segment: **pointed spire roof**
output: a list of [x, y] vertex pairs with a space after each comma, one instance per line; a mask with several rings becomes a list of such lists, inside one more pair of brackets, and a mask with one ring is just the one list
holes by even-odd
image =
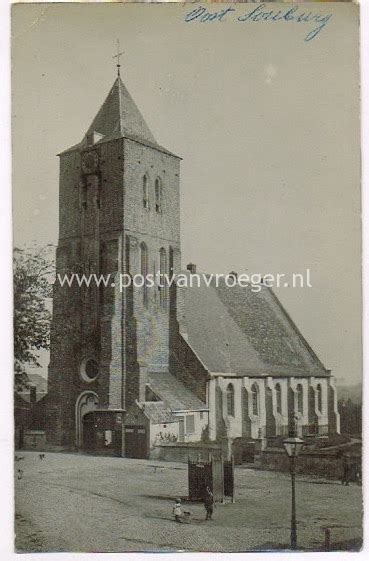
[[91, 134], [95, 132], [106, 137], [115, 137], [117, 136], [137, 138], [156, 145], [156, 141], [140, 112], [119, 75], [113, 85], [108, 95], [88, 130], [87, 135]]
[[91, 137], [93, 140], [92, 144], [98, 144], [119, 138], [127, 138], [140, 143], [157, 149], [165, 153], [175, 156], [175, 154], [160, 146], [155, 139], [138, 108], [121, 79], [119, 74], [109, 93], [85, 135], [82, 142], [69, 148], [60, 153], [67, 152], [85, 147], [91, 143]]

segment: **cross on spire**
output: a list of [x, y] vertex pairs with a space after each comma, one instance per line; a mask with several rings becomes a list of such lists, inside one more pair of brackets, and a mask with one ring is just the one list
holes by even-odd
[[117, 40], [117, 54], [112, 57], [117, 59], [117, 73], [119, 78], [120, 76], [120, 67], [121, 67], [120, 63], [120, 59], [121, 55], [125, 52], [121, 51], [120, 50], [120, 43], [118, 38]]

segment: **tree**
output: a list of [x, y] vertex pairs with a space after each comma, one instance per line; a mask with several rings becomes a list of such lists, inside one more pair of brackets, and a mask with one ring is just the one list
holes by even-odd
[[340, 416], [341, 433], [344, 434], [357, 435], [361, 435], [362, 431], [362, 403], [356, 403], [350, 398], [346, 399], [340, 399], [338, 402], [338, 409]]
[[15, 388], [18, 390], [29, 387], [26, 365], [40, 366], [38, 360], [39, 356], [38, 351], [49, 348], [50, 340], [50, 326], [51, 314], [47, 307], [47, 299], [51, 297], [51, 288], [50, 277], [54, 271], [54, 264], [50, 254], [51, 246], [46, 246], [40, 250], [24, 249], [15, 248], [13, 261], [14, 267], [14, 358]]

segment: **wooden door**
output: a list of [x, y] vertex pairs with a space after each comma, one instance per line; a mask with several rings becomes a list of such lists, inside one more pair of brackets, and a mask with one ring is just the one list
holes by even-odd
[[135, 425], [128, 425], [124, 427], [125, 435], [125, 456], [131, 458], [140, 458], [144, 459], [148, 457], [147, 434], [147, 430], [145, 426]]
[[83, 418], [83, 449], [90, 452], [96, 450], [96, 434], [94, 414], [95, 413], [91, 412], [86, 414]]

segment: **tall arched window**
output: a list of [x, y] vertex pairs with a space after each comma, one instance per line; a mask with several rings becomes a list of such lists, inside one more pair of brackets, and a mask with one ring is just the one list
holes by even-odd
[[149, 210], [149, 192], [148, 179], [147, 175], [144, 175], [143, 180], [143, 206], [145, 210]]
[[146, 308], [148, 304], [148, 295], [147, 284], [146, 280], [148, 272], [148, 252], [146, 244], [143, 241], [140, 245], [141, 263], [141, 274], [143, 278], [143, 303]]
[[322, 410], [322, 389], [321, 384], [318, 384], [317, 387], [317, 407], [319, 412], [323, 411]]
[[167, 302], [167, 288], [166, 279], [164, 275], [168, 275], [167, 253], [165, 249], [161, 247], [160, 252], [160, 286], [159, 288], [160, 292], [160, 305], [162, 308], [166, 308]]
[[296, 389], [297, 393], [297, 412], [301, 414], [303, 413], [303, 388], [301, 384], [298, 384]]
[[234, 417], [234, 389], [233, 384], [229, 383], [227, 387], [227, 414]]
[[276, 407], [277, 413], [281, 413], [282, 411], [282, 400], [281, 387], [279, 383], [277, 383], [275, 387], [276, 397]]
[[252, 404], [252, 409], [253, 415], [256, 415], [256, 417], [259, 413], [259, 396], [258, 387], [255, 383], [251, 386]]
[[162, 207], [163, 191], [162, 182], [160, 178], [155, 179], [155, 209], [157, 213], [162, 213]]

